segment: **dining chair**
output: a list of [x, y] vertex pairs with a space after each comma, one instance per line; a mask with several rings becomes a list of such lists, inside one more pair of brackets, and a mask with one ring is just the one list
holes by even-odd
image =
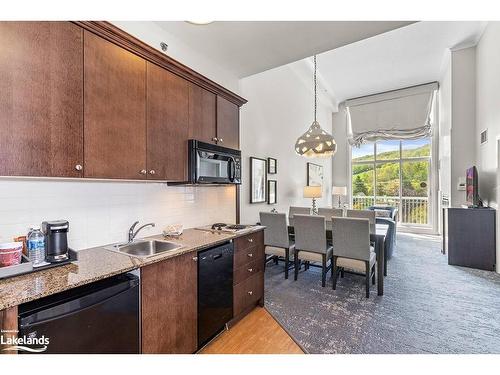
[[376, 231], [376, 215], [375, 211], [369, 210], [356, 210], [348, 209], [347, 212], [346, 217], [357, 218], [364, 218], [369, 220], [369, 223], [370, 233], [375, 233]]
[[318, 215], [320, 216], [324, 216], [326, 221], [326, 229], [328, 230], [332, 230], [332, 217], [343, 217], [343, 209], [341, 208], [319, 208], [318, 211]]
[[[332, 265], [331, 259], [332, 255], [332, 247], [327, 245], [325, 222], [325, 217], [316, 215], [306, 215], [294, 214], [295, 245], [294, 261], [295, 267], [294, 280], [297, 280], [301, 261], [310, 262], [321, 262], [322, 274], [322, 286], [325, 287], [326, 283], [326, 274], [331, 269]], [[328, 265], [328, 260], [331, 263]]]
[[334, 239], [333, 260], [332, 258], [333, 276], [333, 289], [336, 289], [337, 278], [339, 269], [347, 269], [359, 273], [364, 273], [365, 277], [366, 298], [369, 298], [370, 286], [370, 278], [372, 279], [372, 283], [375, 284], [376, 253], [370, 243], [370, 239], [369, 220], [365, 218], [334, 218], [333, 223], [332, 234]]
[[294, 221], [293, 223], [294, 215], [299, 214], [306, 215], [310, 215], [311, 213], [311, 208], [309, 207], [304, 207], [290, 206], [289, 211], [288, 218], [289, 224], [290, 226], [294, 226]]
[[273, 259], [277, 262], [279, 257], [284, 258], [285, 264], [285, 279], [288, 279], [290, 264], [290, 258], [294, 253], [294, 244], [289, 238], [286, 220], [286, 214], [280, 213], [260, 212], [260, 221], [261, 225], [265, 226], [264, 233], [265, 254], [270, 256], [264, 260], [266, 265], [269, 260]]

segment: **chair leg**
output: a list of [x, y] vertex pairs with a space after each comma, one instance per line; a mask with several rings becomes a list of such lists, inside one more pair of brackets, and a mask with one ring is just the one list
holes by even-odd
[[365, 262], [365, 271], [366, 273], [365, 278], [366, 294], [366, 298], [369, 298], [370, 288], [370, 269], [369, 262]]
[[331, 275], [332, 279], [334, 276], [334, 272], [333, 261], [333, 257], [331, 258], [330, 259]]
[[298, 277], [299, 265], [298, 252], [296, 249], [294, 256], [294, 262], [295, 266], [294, 269], [294, 280], [296, 281]]
[[289, 273], [289, 249], [285, 249], [285, 279], [288, 279]]
[[375, 285], [376, 279], [375, 273], [376, 275], [375, 268], [375, 263], [373, 267], [372, 268], [372, 272], [371, 270], [372, 276], [372, 285]]
[[337, 257], [335, 256], [333, 256], [332, 262], [333, 262], [332, 266], [333, 272], [333, 290], [336, 290], [336, 286], [338, 273], [337, 266]]
[[323, 254], [322, 257], [322, 287], [325, 287], [326, 283], [326, 254]]
[[344, 278], [344, 268], [342, 267], [341, 266], [340, 273], [341, 278]]
[[310, 263], [311, 262], [307, 261], [305, 263], [305, 270], [308, 270], [310, 265]]
[[275, 255], [274, 258], [274, 264], [276, 264], [277, 266], [278, 262], [278, 256]]

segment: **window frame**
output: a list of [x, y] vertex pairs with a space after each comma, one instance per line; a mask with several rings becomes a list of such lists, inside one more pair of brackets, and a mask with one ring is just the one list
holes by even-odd
[[[350, 205], [353, 206], [353, 188], [352, 183], [353, 177], [352, 173], [353, 165], [373, 165], [373, 195], [368, 197], [373, 198], [374, 204], [376, 204], [377, 198], [377, 165], [380, 165], [388, 163], [399, 163], [399, 195], [398, 197], [400, 206], [403, 196], [403, 162], [412, 162], [427, 161], [429, 166], [428, 179], [428, 214], [428, 223], [421, 225], [425, 227], [433, 227], [432, 212], [433, 211], [431, 197], [432, 193], [431, 189], [432, 185], [433, 161], [433, 153], [434, 147], [433, 136], [424, 138], [429, 140], [429, 156], [413, 157], [407, 157], [403, 158], [403, 144], [404, 140], [399, 140], [399, 159], [377, 159], [377, 143], [384, 141], [375, 141], [373, 149], [373, 160], [354, 161], [352, 158], [352, 153], [353, 147], [349, 147], [349, 173], [350, 195]], [[399, 215], [399, 220], [401, 223], [401, 215]], [[407, 224], [414, 226], [415, 224]]]

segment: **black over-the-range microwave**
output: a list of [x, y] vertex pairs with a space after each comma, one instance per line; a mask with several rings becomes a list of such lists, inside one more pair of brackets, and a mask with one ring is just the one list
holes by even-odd
[[228, 148], [195, 140], [189, 140], [188, 145], [189, 154], [188, 157], [188, 171], [189, 183], [196, 184], [241, 184], [241, 151]]

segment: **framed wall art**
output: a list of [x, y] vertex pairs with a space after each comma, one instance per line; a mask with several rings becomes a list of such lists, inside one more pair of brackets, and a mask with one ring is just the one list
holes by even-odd
[[267, 195], [266, 189], [267, 171], [267, 160], [255, 157], [250, 157], [250, 203], [265, 203]]
[[310, 186], [321, 186], [322, 188], [323, 182], [323, 166], [308, 162], [307, 165], [307, 185]]
[[270, 204], [276, 204], [277, 202], [277, 181], [275, 180], [268, 180], [267, 191], [268, 189], [268, 196], [267, 203]]
[[277, 172], [277, 159], [272, 158], [268, 158], [268, 174], [276, 174]]

